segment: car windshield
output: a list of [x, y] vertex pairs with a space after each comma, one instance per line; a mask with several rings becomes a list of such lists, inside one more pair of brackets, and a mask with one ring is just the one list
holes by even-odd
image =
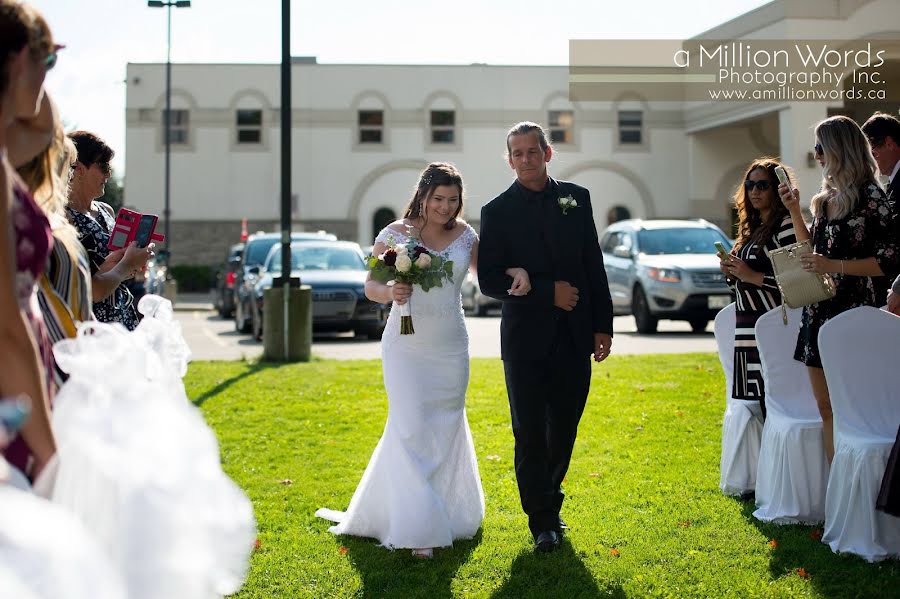
[[641, 253], [652, 255], [679, 254], [714, 254], [716, 250], [714, 242], [722, 242], [727, 248], [731, 246], [730, 242], [720, 233], [714, 229], [700, 228], [673, 228], [669, 229], [659, 229], [643, 230], [638, 233], [638, 246]]
[[268, 255], [272, 247], [279, 241], [278, 238], [264, 238], [252, 240], [248, 245], [246, 252], [246, 256], [245, 265], [249, 267], [262, 264]]
[[[365, 270], [365, 264], [361, 255], [353, 247], [304, 247], [294, 245], [291, 249], [292, 270], [331, 270], [354, 271]], [[266, 270], [271, 271], [280, 271], [282, 267], [281, 252], [276, 250], [270, 258]]]

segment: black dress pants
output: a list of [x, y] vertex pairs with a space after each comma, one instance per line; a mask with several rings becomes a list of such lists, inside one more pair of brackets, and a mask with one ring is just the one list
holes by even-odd
[[557, 331], [550, 357], [540, 360], [503, 360], [515, 443], [515, 469], [522, 507], [529, 518], [529, 526], [535, 538], [540, 532], [559, 529], [559, 515], [564, 496], [560, 487], [568, 468], [575, 442], [578, 424], [584, 410], [589, 389], [591, 373], [590, 356], [576, 354], [565, 318], [560, 318], [557, 323]]

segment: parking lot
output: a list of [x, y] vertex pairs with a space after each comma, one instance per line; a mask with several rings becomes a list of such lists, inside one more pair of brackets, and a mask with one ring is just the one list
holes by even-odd
[[[193, 360], [235, 360], [256, 358], [262, 354], [262, 343], [255, 341], [250, 334], [236, 333], [232, 319], [223, 319], [213, 309], [211, 295], [182, 295], [176, 303], [176, 315], [182, 326], [184, 335], [193, 353]], [[641, 335], [637, 333], [634, 318], [630, 316], [615, 317], [613, 354], [622, 354], [707, 352], [716, 351], [711, 322], [705, 333], [693, 334], [687, 322], [661, 321], [656, 335]], [[375, 359], [380, 357], [380, 342], [355, 337], [349, 334], [332, 334], [314, 336], [313, 352], [316, 356], [332, 359]], [[470, 341], [470, 355], [474, 357], [500, 357], [499, 312], [491, 312], [487, 317], [466, 317]]]

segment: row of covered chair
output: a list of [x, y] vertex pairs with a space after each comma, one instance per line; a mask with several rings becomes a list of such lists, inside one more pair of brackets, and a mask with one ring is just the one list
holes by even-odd
[[740, 496], [755, 493], [757, 520], [782, 524], [825, 522], [823, 540], [833, 551], [853, 553], [871, 561], [900, 556], [900, 519], [875, 510], [876, 499], [900, 419], [900, 370], [894, 357], [900, 346], [900, 318], [875, 308], [863, 307], [848, 311], [827, 322], [820, 331], [819, 345], [830, 392], [834, 417], [835, 456], [830, 469], [825, 457], [821, 421], [805, 366], [793, 358], [802, 309], [788, 309], [786, 325], [780, 307], [759, 318], [755, 330], [766, 388], [766, 416], [764, 424], [758, 402], [731, 398], [734, 345], [735, 311], [733, 303], [716, 315], [715, 334], [726, 381], [726, 406], [723, 424], [720, 487], [725, 494]]

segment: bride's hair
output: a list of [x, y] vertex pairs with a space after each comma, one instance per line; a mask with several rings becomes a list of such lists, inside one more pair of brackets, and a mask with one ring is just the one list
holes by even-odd
[[427, 218], [424, 209], [424, 204], [437, 187], [456, 185], [459, 189], [459, 203], [456, 211], [452, 218], [445, 224], [445, 229], [450, 230], [456, 226], [457, 218], [462, 214], [463, 206], [463, 184], [461, 175], [456, 167], [450, 163], [440, 162], [432, 162], [421, 173], [412, 197], [404, 213], [404, 218], [412, 219], [420, 217]]

